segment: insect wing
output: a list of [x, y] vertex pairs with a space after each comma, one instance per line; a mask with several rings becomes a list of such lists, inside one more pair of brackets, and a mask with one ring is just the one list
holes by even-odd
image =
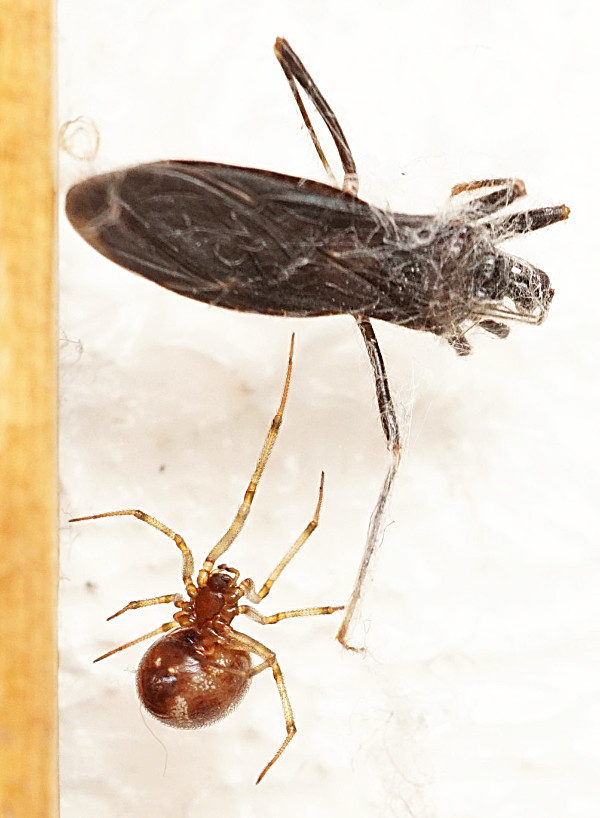
[[299, 316], [348, 313], [366, 316], [385, 306], [386, 283], [382, 276], [386, 252], [385, 232], [392, 226], [391, 216], [352, 196], [324, 184], [259, 170], [196, 162], [169, 161], [143, 165], [94, 177], [72, 187], [67, 196], [66, 210], [71, 223], [87, 242], [112, 261], [185, 296], [224, 307], [267, 314]]

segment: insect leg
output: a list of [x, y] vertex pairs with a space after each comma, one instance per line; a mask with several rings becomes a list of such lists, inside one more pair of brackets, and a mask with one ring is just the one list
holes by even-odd
[[381, 351], [373, 328], [370, 319], [363, 317], [357, 317], [356, 321], [361, 332], [367, 351], [370, 363], [374, 373], [375, 379], [376, 392], [382, 427], [390, 450], [395, 451], [401, 448], [400, 438], [397, 417], [390, 389], [385, 365]]
[[98, 519], [106, 517], [127, 516], [133, 516], [160, 531], [173, 540], [183, 555], [183, 565], [182, 576], [185, 587], [194, 587], [192, 580], [193, 568], [193, 557], [189, 548], [181, 536], [155, 518], [139, 510], [132, 509], [108, 512], [76, 518], [70, 519], [69, 522], [74, 522]]
[[319, 141], [298, 90], [297, 83], [302, 87], [312, 101], [321, 116], [331, 135], [338, 151], [344, 172], [343, 189], [355, 195], [358, 191], [358, 179], [356, 167], [348, 142], [338, 121], [333, 111], [321, 93], [307, 70], [295, 52], [284, 38], [277, 38], [274, 47], [275, 54], [289, 83], [293, 95], [320, 159], [327, 173], [333, 178], [333, 174]]
[[[480, 216], [488, 215], [511, 203], [517, 198], [526, 194], [525, 183], [521, 179], [497, 178], [456, 184], [451, 190], [452, 198], [463, 193], [490, 187], [499, 187], [498, 191], [477, 196], [471, 200]], [[570, 209], [564, 205], [550, 207], [538, 208], [514, 214], [510, 214], [501, 219], [485, 222], [493, 231], [497, 240], [537, 230], [569, 217]]]
[[322, 473], [320, 483], [318, 501], [313, 517], [304, 530], [275, 568], [271, 573], [259, 591], [255, 591], [253, 582], [250, 578], [243, 581], [244, 594], [252, 603], [258, 603], [268, 595], [274, 583], [278, 578], [284, 569], [315, 530], [318, 524], [323, 497], [324, 477], [324, 473]]
[[[345, 174], [343, 189], [356, 195], [358, 191], [358, 179], [356, 166], [348, 142], [334, 113], [322, 95], [305, 67], [286, 40], [278, 37], [275, 44], [275, 53], [288, 80], [293, 94], [320, 158], [326, 170], [330, 173], [330, 166], [326, 159], [298, 91], [296, 84], [296, 79], [312, 100], [334, 139]], [[383, 359], [374, 330], [369, 319], [365, 317], [356, 317], [357, 322], [361, 331], [375, 376], [377, 397], [383, 429], [390, 450], [395, 451], [400, 445], [397, 420]], [[485, 183], [472, 183], [480, 186]]]
[[[401, 446], [396, 413], [380, 348], [370, 320], [365, 317], [355, 317], [366, 346], [374, 377], [380, 418], [391, 459], [378, 500], [371, 516], [363, 558], [342, 625], [336, 637], [345, 648], [352, 649], [345, 639], [357, 606], [370, 561], [382, 539], [387, 505], [401, 456]], [[299, 94], [296, 82], [306, 91], [330, 132], [336, 146], [344, 171], [343, 189], [356, 196], [358, 190], [358, 178], [356, 166], [348, 142], [334, 113], [320, 92], [303, 64], [285, 39], [277, 38], [275, 45], [275, 53], [287, 78], [294, 97], [320, 159], [329, 175], [331, 170]]]
[[471, 354], [471, 346], [470, 344], [463, 335], [456, 335], [446, 338], [449, 344], [459, 356], [465, 356]]
[[256, 466], [245, 493], [243, 501], [230, 527], [209, 553], [206, 558], [203, 567], [199, 573], [197, 582], [198, 586], [204, 585], [217, 559], [228, 549], [239, 534], [246, 521], [260, 480], [278, 434], [281, 424], [288, 393], [291, 375], [294, 346], [294, 335], [292, 335], [290, 346], [287, 370], [282, 397], [277, 411], [273, 419]]
[[291, 706], [284, 682], [283, 676], [275, 653], [263, 644], [246, 635], [229, 628], [232, 640], [264, 660], [252, 670], [252, 676], [267, 669], [271, 668], [281, 701], [286, 727], [286, 737], [277, 751], [261, 772], [256, 782], [258, 784], [284, 751], [297, 731]]
[[468, 202], [465, 207], [466, 213], [472, 213], [473, 218], [480, 218], [495, 212], [509, 205], [519, 197], [526, 195], [525, 183], [519, 179], [489, 179], [466, 183], [462, 183], [454, 186], [451, 191], [451, 197], [455, 197], [465, 193], [490, 187], [497, 188], [491, 192], [481, 193], [469, 198]]
[[375, 552], [383, 539], [386, 510], [395, 478], [401, 461], [402, 448], [396, 412], [389, 386], [384, 360], [373, 328], [369, 318], [355, 318], [364, 340], [374, 376], [380, 419], [386, 439], [391, 458], [377, 501], [370, 518], [365, 548], [358, 573], [354, 584], [351, 596], [346, 606], [344, 618], [336, 636], [337, 640], [347, 649], [357, 650], [347, 642], [348, 631], [353, 620], [368, 573], [369, 566]]
[[510, 330], [508, 326], [502, 323], [492, 320], [482, 320], [476, 325], [480, 328], [502, 339], [508, 337]]
[[570, 211], [566, 205], [560, 205], [533, 209], [508, 215], [503, 218], [487, 222], [493, 233], [495, 240], [503, 240], [518, 234], [528, 233], [545, 227], [568, 218]]
[[383, 538], [387, 506], [401, 459], [401, 447], [391, 452], [391, 458], [381, 490], [370, 518], [366, 543], [358, 573], [356, 577], [350, 598], [345, 607], [345, 616], [335, 638], [348, 650], [359, 652], [362, 649], [352, 645], [347, 640], [348, 632], [353, 621], [362, 592], [363, 587], [368, 575], [370, 563]]
[[460, 183], [457, 184], [452, 187], [450, 195], [455, 196], [464, 192], [468, 192], [485, 188], [496, 187], [501, 187], [507, 189], [514, 188], [516, 197], [526, 195], [526, 190], [525, 183], [520, 179], [504, 177], [506, 178], [493, 178]]

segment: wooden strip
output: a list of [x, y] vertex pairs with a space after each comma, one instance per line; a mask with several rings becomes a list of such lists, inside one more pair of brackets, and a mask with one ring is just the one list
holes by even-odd
[[58, 813], [56, 697], [56, 395], [54, 261], [54, 157], [52, 111], [53, 27], [51, 0], [0, 0], [1, 35], [0, 40], [0, 485], [3, 497], [0, 506], [0, 596], [4, 618], [0, 648], [0, 818], [52, 818]]

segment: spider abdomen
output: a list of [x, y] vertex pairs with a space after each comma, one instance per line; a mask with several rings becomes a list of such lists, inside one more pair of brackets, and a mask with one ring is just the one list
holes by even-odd
[[196, 728], [211, 724], [227, 716], [239, 703], [246, 693], [250, 683], [251, 658], [248, 652], [221, 645], [212, 636], [208, 639], [195, 628], [181, 628], [163, 636], [151, 645], [142, 658], [137, 671], [137, 687], [139, 698], [146, 709], [155, 717], [164, 723], [176, 728]]

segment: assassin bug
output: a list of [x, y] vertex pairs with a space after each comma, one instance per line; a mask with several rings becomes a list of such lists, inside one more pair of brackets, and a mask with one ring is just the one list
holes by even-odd
[[522, 180], [496, 177], [454, 186], [450, 196], [465, 199], [460, 209], [434, 215], [407, 215], [381, 210], [359, 199], [356, 167], [350, 148], [336, 117], [297, 55], [284, 38], [278, 38], [274, 49], [324, 168], [333, 175], [297, 87], [304, 89], [331, 134], [345, 172], [342, 188], [262, 170], [193, 161], [162, 161], [95, 176], [69, 189], [65, 209], [73, 226], [89, 244], [111, 260], [187, 297], [236, 310], [284, 316], [353, 315], [361, 332], [373, 371], [381, 422], [391, 459], [370, 523], [362, 563], [337, 639], [349, 648], [346, 638], [374, 550], [382, 539], [386, 506], [401, 457], [401, 439], [384, 363], [371, 320], [377, 319], [444, 337], [460, 356], [471, 352], [466, 334], [477, 326], [502, 339], [509, 335], [506, 319], [539, 325], [546, 317], [553, 295], [548, 276], [536, 267], [499, 249], [497, 244], [513, 236], [537, 230], [567, 218], [569, 210], [564, 204], [505, 214], [500, 211], [526, 193]]
[[[273, 624], [287, 618], [331, 614], [344, 608], [328, 606], [286, 611], [264, 616], [249, 605], [239, 604], [242, 597], [255, 604], [260, 603], [269, 593], [274, 583], [318, 525], [323, 495], [324, 475], [321, 475], [318, 500], [313, 518], [257, 592], [252, 578], [239, 581], [240, 571], [223, 564], [214, 565], [230, 547], [240, 533], [247, 519], [258, 485], [280, 429], [291, 377], [294, 340], [292, 336], [286, 377], [282, 397], [242, 503], [230, 527], [206, 557], [195, 581], [193, 558], [190, 550], [181, 536], [153, 517], [139, 510], [129, 509], [73, 518], [70, 523], [116, 516], [133, 516], [158, 530], [174, 541], [183, 556], [182, 579], [186, 594], [175, 593], [130, 602], [108, 619], [112, 619], [127, 611], [157, 604], [172, 603], [178, 609], [171, 620], [152, 631], [98, 657], [96, 662], [152, 637], [162, 634], [148, 649], [140, 661], [136, 677], [139, 698], [146, 709], [159, 720], [173, 727], [190, 728], [206, 726], [226, 716], [236, 707], [247, 691], [252, 677], [265, 670], [271, 669], [280, 697], [286, 724], [286, 738], [257, 778], [257, 784], [284, 751], [296, 732], [293, 714], [276, 654], [260, 642], [232, 628], [231, 621], [241, 613], [261, 624]], [[257, 656], [261, 661], [253, 667], [251, 656]]]

